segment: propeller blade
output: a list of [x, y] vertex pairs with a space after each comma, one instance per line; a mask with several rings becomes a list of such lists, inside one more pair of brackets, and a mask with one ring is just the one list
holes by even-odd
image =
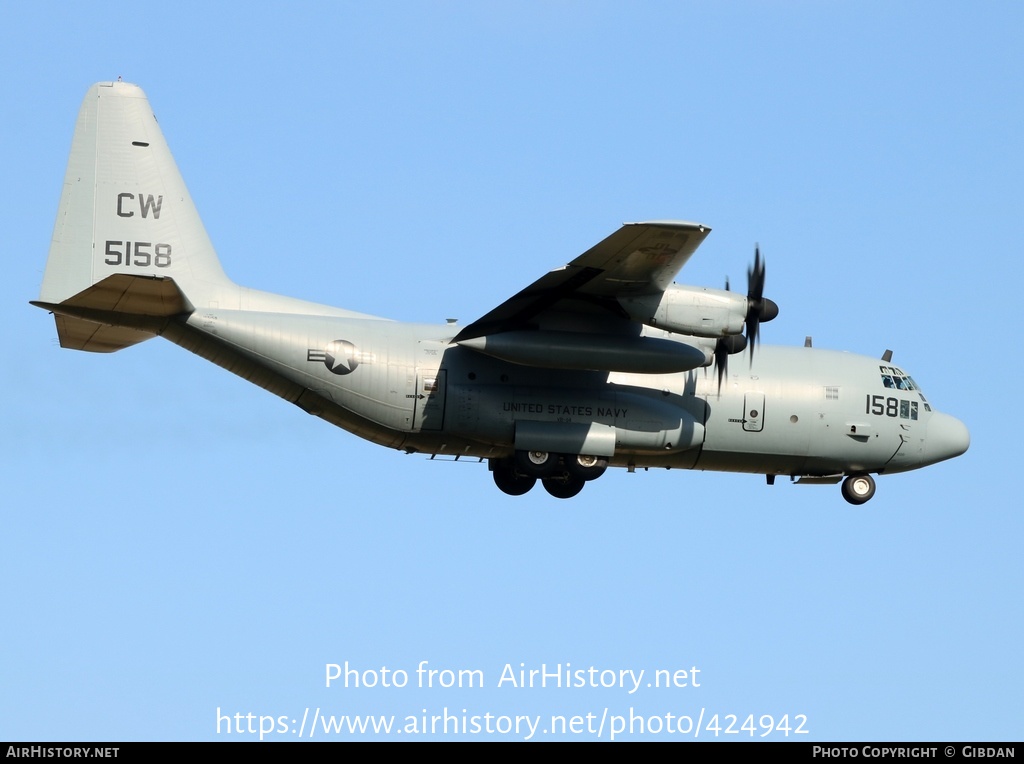
[[720, 394], [723, 379], [728, 376], [728, 359], [729, 355], [743, 352], [746, 348], [747, 342], [746, 338], [742, 335], [731, 335], [718, 339], [716, 343], [713, 356], [718, 376], [718, 390]]
[[763, 297], [764, 288], [766, 277], [766, 268], [765, 261], [761, 258], [759, 245], [755, 245], [755, 259], [752, 267], [748, 268], [748, 309], [745, 324], [745, 332], [750, 350], [750, 362], [752, 363], [753, 356], [759, 333], [759, 325], [776, 317], [779, 311], [778, 306], [774, 301]]
[[727, 369], [729, 352], [723, 339], [719, 339], [716, 343], [714, 353], [714, 362], [716, 367], [718, 380], [718, 392], [720, 396], [723, 378], [727, 375]]
[[763, 290], [765, 278], [765, 265], [761, 258], [760, 254], [759, 245], [755, 243], [755, 258], [753, 266], [748, 269], [748, 297], [755, 300], [760, 300], [763, 294]]

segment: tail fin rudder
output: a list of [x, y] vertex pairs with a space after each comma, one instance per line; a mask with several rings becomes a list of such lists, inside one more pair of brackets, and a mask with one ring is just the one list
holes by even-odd
[[237, 295], [237, 288], [225, 274], [142, 89], [122, 81], [95, 84], [88, 92], [79, 113], [39, 301], [57, 314], [62, 345], [92, 350], [114, 350], [150, 336], [146, 331], [133, 339], [133, 332], [121, 332], [124, 341], [82, 344], [80, 335], [97, 330], [101, 312], [131, 312], [137, 316], [166, 316], [185, 307], [216, 305], [221, 296]]

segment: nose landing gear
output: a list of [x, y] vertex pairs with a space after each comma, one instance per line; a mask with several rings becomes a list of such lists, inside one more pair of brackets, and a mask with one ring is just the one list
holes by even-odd
[[843, 482], [841, 488], [841, 492], [845, 500], [851, 504], [856, 505], [860, 505], [870, 500], [875, 495], [876, 485], [874, 479], [868, 474], [849, 475]]

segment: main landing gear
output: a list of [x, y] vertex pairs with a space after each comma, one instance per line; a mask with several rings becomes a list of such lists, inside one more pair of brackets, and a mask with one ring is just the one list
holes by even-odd
[[583, 488], [585, 483], [602, 476], [607, 468], [607, 459], [597, 456], [556, 454], [549, 452], [519, 450], [512, 458], [490, 459], [489, 466], [495, 483], [500, 490], [509, 495], [517, 496], [528, 493], [539, 479], [548, 493], [556, 498], [567, 499], [577, 495]]
[[875, 495], [876, 485], [874, 479], [868, 474], [849, 475], [842, 483], [841, 490], [844, 499], [851, 504], [856, 505], [860, 505], [870, 500]]

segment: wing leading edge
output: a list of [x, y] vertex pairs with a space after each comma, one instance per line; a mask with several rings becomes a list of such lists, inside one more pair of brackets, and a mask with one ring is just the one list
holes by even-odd
[[479, 337], [516, 330], [582, 328], [580, 324], [596, 324], [595, 329], [625, 333], [638, 333], [640, 328], [628, 315], [619, 302], [623, 298], [660, 294], [664, 291], [710, 231], [709, 227], [696, 223], [676, 221], [654, 221], [627, 224], [563, 267], [550, 272], [459, 332], [453, 341], [457, 343]]

